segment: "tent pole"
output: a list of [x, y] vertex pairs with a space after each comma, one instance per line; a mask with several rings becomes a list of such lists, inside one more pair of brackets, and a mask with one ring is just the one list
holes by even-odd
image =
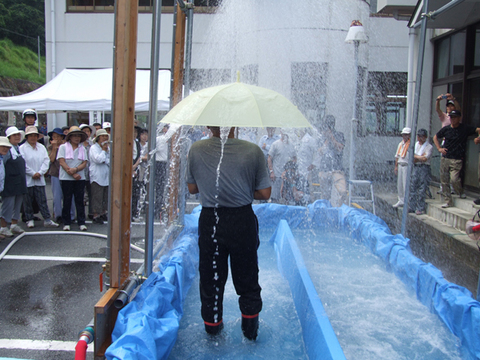
[[419, 102], [421, 90], [423, 68], [426, 36], [428, 16], [426, 14], [428, 7], [429, 0], [424, 0], [424, 7], [421, 24], [419, 50], [417, 64], [417, 69], [415, 89], [413, 113], [411, 131], [411, 137], [408, 155], [408, 162], [404, 202], [401, 226], [401, 234], [406, 237], [406, 223], [408, 214], [410, 191], [411, 176], [412, 174], [414, 163], [414, 156], [419, 109]]

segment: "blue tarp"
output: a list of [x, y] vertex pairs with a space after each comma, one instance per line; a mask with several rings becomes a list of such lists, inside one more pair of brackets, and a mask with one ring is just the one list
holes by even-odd
[[290, 228], [285, 220], [281, 220], [275, 232], [270, 241], [274, 243], [275, 251], [277, 255], [277, 264], [282, 275], [288, 280], [291, 290], [298, 317], [302, 327], [302, 332], [307, 353], [310, 359], [340, 360], [344, 360], [345, 356], [343, 352], [320, 299], [317, 293], [309, 274]]
[[[430, 264], [425, 263], [412, 255], [409, 245], [409, 240], [400, 235], [393, 235], [383, 220], [366, 211], [343, 206], [339, 208], [333, 208], [328, 201], [317, 201], [306, 208], [273, 204], [255, 205], [254, 209], [258, 217], [260, 227], [276, 228], [282, 219], [292, 228], [336, 229], [349, 233], [354, 240], [362, 242], [374, 253], [385, 261], [387, 269], [394, 272], [418, 298], [422, 303], [441, 318], [454, 335], [458, 337], [473, 359], [480, 358], [480, 303], [472, 298], [471, 293], [466, 289], [445, 280], [440, 271]], [[183, 302], [195, 276], [198, 264], [197, 231], [199, 207], [192, 214], [185, 216], [185, 228], [176, 241], [173, 250], [160, 260], [160, 271], [151, 275], [143, 285], [134, 299], [119, 313], [112, 337], [112, 344], [107, 350], [106, 355], [107, 359], [166, 359], [175, 343], [180, 319], [183, 313]], [[315, 325], [310, 323], [303, 327], [302, 313], [298, 316], [302, 324], [306, 348], [314, 348], [318, 338], [311, 336], [309, 332], [326, 326], [324, 320]], [[309, 287], [298, 283], [291, 288], [295, 297], [308, 301], [305, 290]], [[303, 271], [297, 271], [297, 278], [305, 278]], [[328, 330], [324, 335], [331, 346]], [[323, 315], [320, 308], [320, 321]], [[292, 250], [289, 256], [295, 256]]]

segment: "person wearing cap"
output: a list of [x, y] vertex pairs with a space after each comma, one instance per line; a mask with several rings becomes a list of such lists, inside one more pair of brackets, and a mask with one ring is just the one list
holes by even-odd
[[42, 125], [39, 131], [41, 131], [39, 132], [45, 136], [47, 136], [48, 135], [47, 124], [44, 120], [42, 123]]
[[410, 144], [410, 140], [411, 128], [405, 126], [401, 133], [402, 137], [402, 141], [399, 143], [395, 157], [395, 166], [394, 171], [397, 176], [397, 185], [398, 201], [392, 206], [395, 208], [400, 207], [404, 205], [405, 190], [406, 182], [408, 159], [408, 153]]
[[419, 129], [417, 132], [417, 141], [415, 145], [414, 160], [414, 166], [411, 180], [410, 191], [409, 212], [415, 212], [417, 216], [425, 213], [425, 204], [426, 192], [430, 179], [430, 160], [432, 155], [433, 147], [427, 140], [428, 138], [428, 133], [426, 129]]
[[110, 136], [111, 130], [111, 123], [109, 122], [104, 122], [102, 126], [102, 128], [106, 130], [106, 131]]
[[81, 231], [86, 231], [85, 218], [84, 196], [85, 184], [85, 169], [88, 163], [88, 155], [86, 150], [82, 143], [87, 139], [86, 133], [76, 126], [72, 126], [69, 131], [65, 139], [65, 143], [60, 146], [58, 151], [57, 158], [61, 167], [59, 175], [64, 199], [63, 197], [62, 219], [64, 224], [63, 231], [69, 231], [71, 222], [70, 211], [72, 202], [72, 198], [74, 198], [77, 215], [77, 222]]
[[[25, 169], [25, 161], [20, 153], [18, 145], [23, 140], [24, 132], [13, 126], [6, 129], [6, 135], [11, 145], [9, 152], [3, 158], [5, 170], [5, 180], [3, 192], [0, 194], [2, 197], [2, 204], [0, 216], [0, 235], [10, 237], [14, 234], [19, 234], [25, 231], [17, 224], [20, 217], [20, 211], [23, 201], [24, 194], [27, 192]], [[7, 227], [10, 223], [10, 228]]]
[[26, 142], [20, 146], [19, 151], [25, 161], [26, 170], [27, 192], [24, 196], [24, 208], [26, 224], [28, 228], [34, 228], [34, 222], [33, 199], [35, 199], [44, 220], [44, 227], [58, 227], [57, 223], [51, 220], [51, 216], [48, 208], [45, 189], [46, 184], [44, 176], [48, 171], [50, 163], [46, 148], [42, 144], [38, 143], [38, 139], [39, 135], [37, 127], [33, 126], [27, 126], [25, 132]]
[[[440, 172], [440, 176], [442, 196], [446, 199], [446, 203], [441, 206], [447, 208], [453, 206], [453, 202], [452, 195], [450, 191], [450, 183], [456, 192], [462, 198], [466, 198], [462, 185], [460, 175], [465, 157], [467, 140], [469, 136], [480, 134], [480, 129], [461, 123], [461, 112], [458, 110], [452, 110], [450, 113], [451, 124], [440, 129], [435, 135], [433, 139], [435, 145], [437, 149], [441, 154]], [[441, 145], [440, 141], [441, 139], [445, 139]]]
[[88, 137], [86, 141], [84, 142], [84, 146], [87, 146], [87, 141], [89, 146], [93, 145], [95, 137], [96, 129], [93, 125], [83, 124], [82, 123], [79, 127], [80, 129], [86, 133]]
[[102, 224], [107, 220], [108, 194], [110, 166], [109, 136], [105, 129], [101, 129], [96, 132], [93, 147], [92, 145], [89, 151], [89, 165], [91, 189], [91, 197], [93, 216], [93, 223]]
[[[33, 109], [27, 109], [23, 111], [22, 115], [22, 119], [24, 122], [24, 126], [19, 128], [19, 130], [25, 131], [27, 126], [34, 126], [38, 119], [38, 115], [36, 111]], [[43, 133], [41, 132], [39, 127], [37, 127], [38, 132], [39, 130], [39, 135], [38, 140], [43, 146], [44, 144], [45, 146], [43, 137], [44, 137]], [[26, 138], [19, 144], [21, 145], [25, 142]]]
[[272, 185], [271, 198], [272, 202], [279, 202], [281, 199], [281, 187], [282, 181], [281, 176], [284, 171], [286, 163], [291, 160], [296, 160], [296, 154], [294, 146], [290, 141], [288, 135], [283, 128], [281, 131], [281, 135], [280, 139], [273, 142], [268, 153], [268, 168]]
[[[456, 99], [449, 93], [445, 94], [443, 94], [439, 95], [436, 99], [436, 111], [438, 115], [443, 127], [447, 126], [451, 124], [450, 113], [452, 110], [456, 110], [461, 111], [460, 105]], [[443, 112], [440, 107], [440, 103], [442, 99], [446, 99], [446, 112]]]
[[[53, 212], [55, 220], [57, 223], [62, 221], [62, 203], [63, 195], [61, 186], [59, 178], [60, 166], [59, 162], [57, 159], [57, 155], [59, 147], [64, 143], [65, 136], [61, 128], [54, 128], [48, 135], [50, 139], [50, 145], [46, 148], [49, 156], [50, 164], [48, 172], [50, 176], [51, 182], [51, 187], [53, 198]], [[71, 218], [74, 219], [75, 215], [75, 207], [72, 203]]]

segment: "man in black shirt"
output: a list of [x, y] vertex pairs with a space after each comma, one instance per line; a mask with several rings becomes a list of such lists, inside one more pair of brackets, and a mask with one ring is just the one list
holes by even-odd
[[[446, 199], [446, 203], [442, 205], [443, 209], [453, 206], [453, 202], [449, 186], [450, 182], [455, 191], [462, 198], [466, 198], [461, 184], [460, 173], [465, 155], [467, 138], [472, 135], [480, 134], [480, 129], [461, 123], [461, 113], [457, 110], [450, 111], [451, 124], [440, 129], [434, 137], [433, 140], [437, 149], [442, 155], [440, 169], [440, 177], [443, 195]], [[445, 140], [442, 148], [439, 139], [445, 138]]]

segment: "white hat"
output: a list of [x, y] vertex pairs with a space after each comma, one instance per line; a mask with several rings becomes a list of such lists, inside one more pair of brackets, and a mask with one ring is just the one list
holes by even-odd
[[103, 129], [110, 128], [111, 128], [111, 123], [109, 122], [104, 122], [102, 126]]
[[38, 130], [36, 126], [27, 126], [25, 129], [25, 136], [27, 136], [31, 134], [35, 134], [39, 135]]
[[411, 134], [411, 128], [407, 127], [406, 127], [402, 130], [401, 134]]
[[1, 136], [0, 137], [0, 146], [2, 146], [11, 147], [12, 145], [9, 141], [7, 137]]
[[13, 135], [16, 134], [21, 134], [21, 141], [19, 142], [23, 141], [24, 135], [25, 134], [24, 131], [20, 130], [15, 126], [12, 126], [6, 129], [6, 137], [8, 138]]
[[96, 129], [93, 125], [83, 124], [82, 124], [78, 127], [82, 130], [87, 127], [90, 129], [91, 133], [90, 138], [94, 139], [93, 138], [95, 137]]
[[105, 135], [109, 137], [110, 139], [109, 135], [106, 130], [102, 129], [99, 129], [96, 133], [94, 140], [94, 142], [97, 142], [98, 141], [98, 137], [102, 135]]

